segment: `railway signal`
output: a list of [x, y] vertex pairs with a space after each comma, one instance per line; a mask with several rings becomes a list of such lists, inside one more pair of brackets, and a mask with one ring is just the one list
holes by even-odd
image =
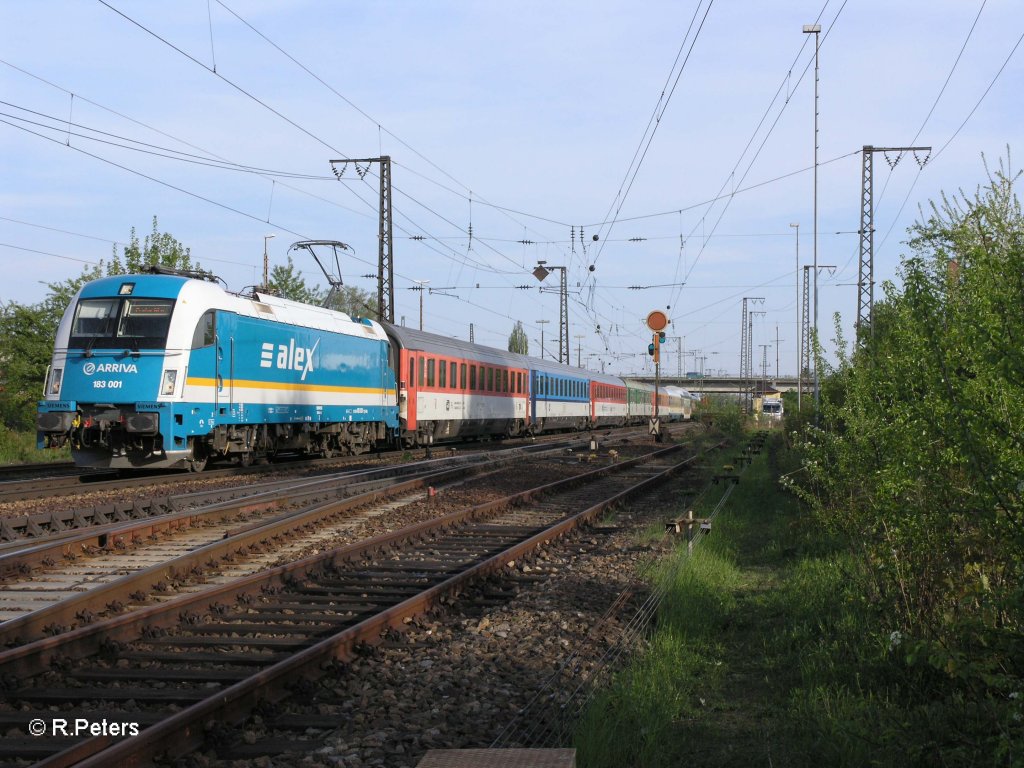
[[648, 347], [648, 352], [652, 357], [655, 364], [655, 387], [649, 431], [654, 437], [656, 442], [661, 442], [660, 422], [658, 408], [660, 381], [660, 345], [666, 341], [665, 329], [670, 321], [666, 313], [660, 310], [653, 310], [647, 315], [646, 322], [647, 326], [653, 331], [652, 342]]

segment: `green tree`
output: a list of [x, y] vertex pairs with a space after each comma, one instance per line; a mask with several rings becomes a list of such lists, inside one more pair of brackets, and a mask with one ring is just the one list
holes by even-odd
[[46, 304], [23, 305], [12, 302], [0, 305], [0, 384], [0, 417], [5, 427], [16, 431], [33, 429], [36, 403], [42, 396], [45, 374], [50, 361], [59, 315], [55, 318], [48, 310]]
[[57, 327], [70, 302], [84, 284], [104, 276], [139, 271], [151, 264], [180, 269], [199, 269], [199, 265], [192, 263], [189, 249], [169, 234], [159, 232], [157, 217], [153, 216], [153, 232], [140, 243], [133, 227], [129, 242], [120, 256], [115, 247], [110, 261], [86, 268], [76, 277], [47, 284], [48, 293], [41, 303], [30, 305], [13, 302], [0, 306], [0, 418], [7, 427], [13, 429], [28, 429], [33, 425], [36, 402], [42, 393], [43, 379], [51, 359]]
[[309, 287], [296, 267], [290, 254], [287, 258], [287, 265], [276, 265], [271, 269], [267, 289], [268, 293], [283, 298], [307, 304], [319, 304], [325, 296], [318, 286]]
[[271, 269], [267, 293], [298, 302], [326, 307], [333, 310], [343, 312], [352, 317], [367, 317], [376, 318], [378, 305], [375, 297], [355, 286], [341, 286], [331, 294], [317, 284], [309, 286], [295, 265], [290, 254], [287, 258], [287, 264], [275, 266]]
[[134, 273], [154, 265], [183, 270], [199, 269], [199, 265], [192, 266], [190, 249], [182, 244], [169, 233], [159, 231], [157, 216], [153, 215], [152, 232], [146, 236], [140, 245], [135, 228], [131, 229], [129, 244], [123, 249], [124, 268], [116, 257], [111, 262], [108, 274]]
[[342, 286], [328, 299], [326, 304], [329, 308], [346, 313], [352, 317], [367, 317], [377, 319], [378, 305], [377, 298], [366, 291], [354, 286]]
[[517, 321], [510, 335], [508, 343], [508, 351], [525, 355], [528, 355], [528, 338], [522, 323], [522, 321]]
[[926, 666], [949, 677], [948, 702], [981, 726], [990, 750], [1008, 748], [1006, 739], [1022, 738], [1020, 725], [1007, 726], [1012, 714], [999, 706], [1024, 684], [1024, 506], [1024, 295], [1024, 216], [1013, 188], [1022, 176], [1001, 166], [973, 196], [943, 197], [911, 232], [910, 253], [901, 264], [902, 287], [884, 284], [885, 299], [875, 305], [873, 328], [864, 328], [851, 355], [840, 353], [838, 367], [823, 382], [820, 426], [804, 433], [805, 472], [798, 488], [827, 525], [856, 544], [872, 577], [869, 599], [893, 630], [906, 638], [901, 647], [908, 662]]

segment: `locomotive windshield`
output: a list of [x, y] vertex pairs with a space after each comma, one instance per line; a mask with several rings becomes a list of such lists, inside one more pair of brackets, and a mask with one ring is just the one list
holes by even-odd
[[165, 347], [174, 300], [130, 297], [121, 298], [83, 299], [78, 304], [71, 330], [70, 347], [101, 348], [118, 348], [127, 346], [134, 349], [160, 347]]

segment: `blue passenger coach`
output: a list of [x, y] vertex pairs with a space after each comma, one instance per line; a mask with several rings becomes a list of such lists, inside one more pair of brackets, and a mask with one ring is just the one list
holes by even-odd
[[108, 277], [87, 284], [71, 302], [59, 326], [56, 345], [37, 422], [41, 446], [69, 444], [78, 465], [118, 467], [186, 467], [200, 470], [211, 457], [226, 457], [244, 463], [282, 451], [360, 453], [393, 437], [398, 427], [395, 382], [389, 342], [380, 325], [368, 319], [354, 320], [345, 314], [261, 294], [248, 297], [228, 293], [214, 283], [174, 274], [143, 274]]

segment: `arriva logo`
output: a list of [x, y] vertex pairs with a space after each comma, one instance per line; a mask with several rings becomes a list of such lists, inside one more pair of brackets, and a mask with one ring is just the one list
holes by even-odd
[[133, 363], [105, 363], [97, 364], [90, 362], [83, 365], [83, 374], [90, 376], [96, 373], [114, 373], [133, 374], [138, 373], [137, 366]]
[[262, 347], [260, 367], [265, 368], [274, 367], [285, 370], [302, 371], [300, 380], [304, 381], [307, 374], [314, 370], [313, 363], [314, 354], [319, 344], [319, 338], [311, 349], [296, 345], [293, 338], [288, 345], [275, 345], [271, 343], [263, 343]]

